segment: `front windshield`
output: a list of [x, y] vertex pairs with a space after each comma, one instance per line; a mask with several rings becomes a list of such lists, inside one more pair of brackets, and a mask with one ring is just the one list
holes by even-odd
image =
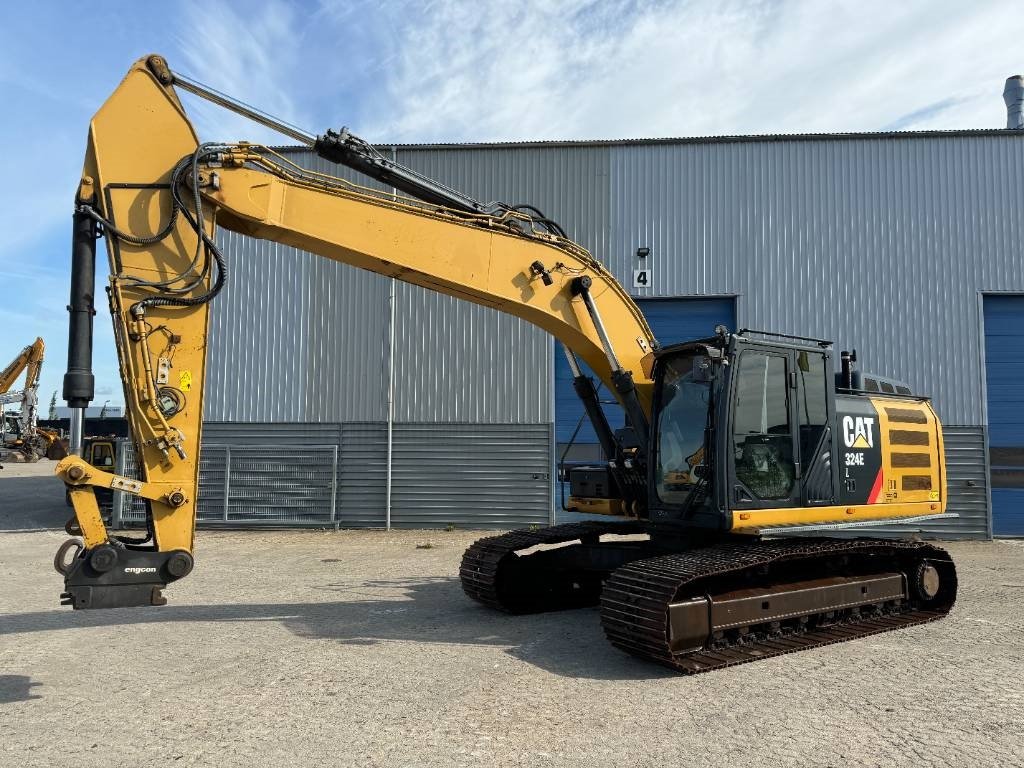
[[660, 393], [660, 410], [656, 431], [656, 486], [658, 495], [663, 502], [680, 504], [687, 503], [694, 488], [704, 475], [705, 457], [704, 433], [707, 424], [711, 387], [711, 365], [707, 356], [694, 352], [686, 352], [665, 361]]

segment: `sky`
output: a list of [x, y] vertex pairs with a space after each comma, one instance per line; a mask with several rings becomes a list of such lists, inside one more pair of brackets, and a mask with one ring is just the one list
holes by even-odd
[[[272, 0], [73, 3], [37, 1], [6, 4], [0, 34], [0, 95], [5, 183], [0, 186], [0, 276], [6, 289], [0, 302], [0, 368], [39, 334], [48, 344], [39, 397], [44, 412], [65, 371], [71, 211], [90, 118], [137, 57], [161, 52], [173, 69], [315, 133], [345, 125], [367, 140], [380, 143], [562, 139], [613, 139], [681, 136], [1005, 127], [1004, 78], [1024, 70], [1016, 2], [944, 0], [856, 1], [723, 0], [702, 2], [486, 1]], [[243, 119], [189, 97], [183, 99], [202, 140], [289, 142]], [[122, 404], [109, 315], [99, 306], [95, 343], [96, 403]], [[107, 278], [100, 264], [100, 290]]]

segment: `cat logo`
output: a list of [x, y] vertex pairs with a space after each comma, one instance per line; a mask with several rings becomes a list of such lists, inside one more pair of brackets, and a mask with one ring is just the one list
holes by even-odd
[[842, 422], [844, 440], [847, 447], [852, 448], [873, 448], [873, 430], [874, 418], [844, 416]]

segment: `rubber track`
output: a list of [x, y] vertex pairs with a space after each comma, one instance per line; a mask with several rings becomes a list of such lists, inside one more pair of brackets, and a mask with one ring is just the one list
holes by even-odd
[[[944, 550], [924, 543], [900, 540], [801, 538], [724, 545], [635, 561], [616, 570], [605, 584], [601, 599], [602, 624], [609, 641], [627, 653], [666, 665], [682, 673], [693, 674], [852, 639], [939, 619], [947, 614], [955, 601], [956, 577], [952, 561]], [[863, 617], [806, 630], [757, 637], [750, 635], [741, 642], [721, 642], [696, 652], [674, 655], [670, 649], [667, 626], [667, 607], [678, 599], [715, 592], [704, 583], [688, 591], [687, 584], [720, 576], [733, 575], [745, 569], [764, 569], [785, 561], [805, 558], [813, 568], [814, 559], [839, 555], [890, 555], [901, 551], [941, 566], [945, 585], [941, 594], [948, 597], [926, 610], [907, 599], [904, 612]]]
[[480, 539], [468, 548], [464, 554], [460, 569], [460, 578], [464, 592], [473, 599], [495, 609], [512, 613], [530, 612], [512, 608], [504, 602], [500, 593], [501, 568], [515, 552], [531, 548], [541, 544], [560, 544], [583, 538], [595, 538], [605, 534], [623, 534], [642, 533], [647, 529], [643, 523], [590, 521], [539, 528], [535, 530], [523, 529], [496, 536]]

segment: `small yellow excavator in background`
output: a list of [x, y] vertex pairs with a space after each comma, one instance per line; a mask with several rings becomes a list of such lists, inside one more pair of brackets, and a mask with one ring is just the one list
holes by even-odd
[[[33, 462], [44, 456], [56, 459], [66, 456], [58, 431], [38, 427], [38, 387], [45, 349], [43, 338], [37, 338], [33, 343], [23, 348], [0, 374], [0, 410], [13, 402], [19, 404], [20, 410], [16, 413], [4, 413], [0, 430], [0, 440], [2, 447], [10, 450], [3, 460], [12, 461]], [[23, 388], [19, 390], [10, 389], [23, 371], [26, 374]]]
[[[173, 72], [159, 55], [136, 62], [92, 120], [73, 220], [69, 352], [63, 395], [73, 409], [71, 451], [80, 454], [82, 411], [94, 396], [91, 366], [96, 241], [105, 237], [111, 277], [107, 290], [131, 435], [144, 477], [124, 478], [69, 455], [55, 470], [67, 486], [81, 536], [64, 543], [54, 561], [64, 580], [63, 603], [78, 609], [164, 604], [163, 588], [192, 571], [209, 308], [227, 281], [229, 267], [214, 238], [215, 225], [253, 237], [267, 239], [515, 315], [545, 329], [562, 342], [580, 396], [608, 459], [601, 482], [578, 483], [580, 506], [617, 512], [617, 519], [524, 530], [480, 539], [463, 556], [460, 575], [465, 594], [486, 606], [517, 614], [598, 605], [605, 634], [618, 648], [685, 673], [694, 673], [934, 620], [948, 614], [957, 593], [956, 568], [944, 549], [919, 541], [817, 536], [779, 537], [778, 532], [815, 532], [945, 516], [946, 480], [941, 427], [928, 399], [895, 381], [854, 371], [854, 355], [843, 352], [837, 374], [829, 341], [753, 330], [709, 329], [708, 338], [664, 344], [655, 339], [640, 309], [601, 261], [567, 237], [563, 228], [532, 206], [479, 202], [394, 162], [344, 129], [314, 137]], [[175, 90], [182, 89], [254, 119], [393, 189], [387, 194], [296, 165], [267, 147], [244, 143], [200, 143]], [[96, 489], [118, 490], [147, 500], [149, 530], [141, 540], [111, 534], [101, 519]], [[583, 362], [607, 385], [628, 414], [628, 426], [612, 431]]]

